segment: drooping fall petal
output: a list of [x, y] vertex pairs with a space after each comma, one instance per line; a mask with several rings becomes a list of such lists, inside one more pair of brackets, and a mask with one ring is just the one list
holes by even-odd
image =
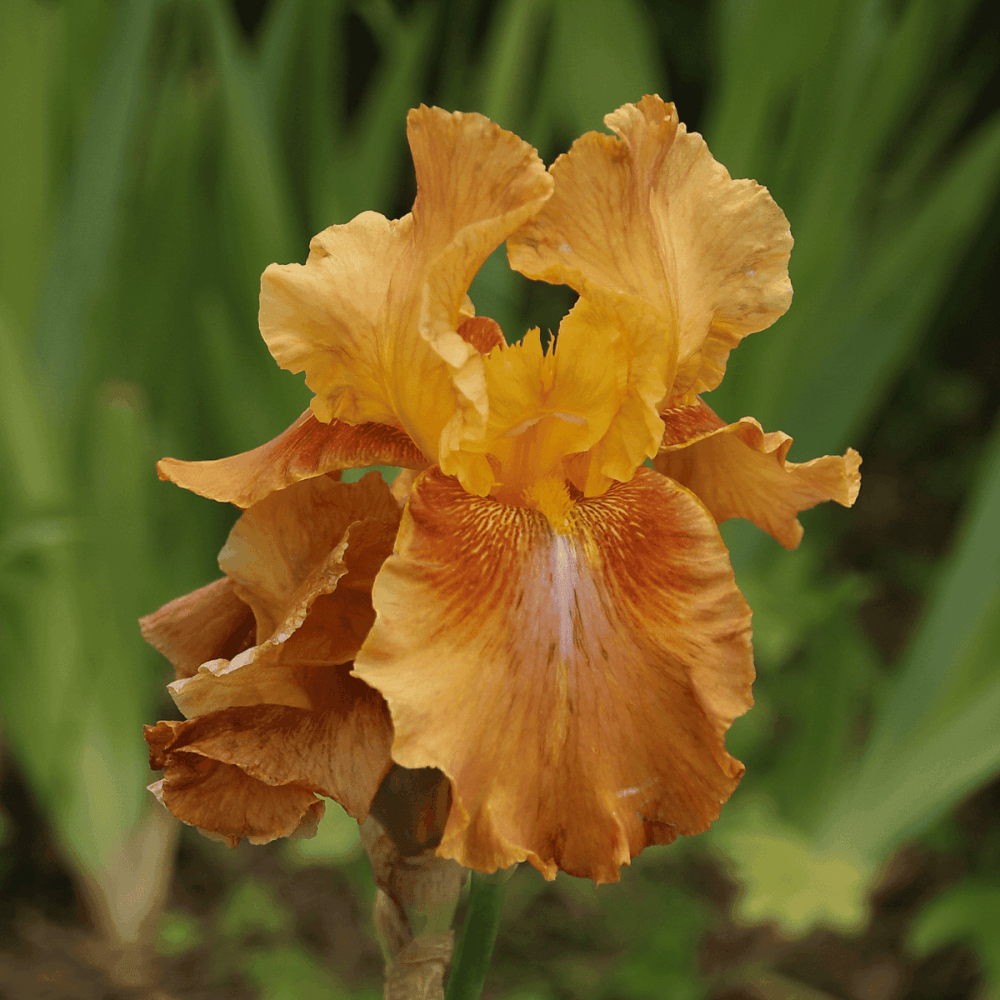
[[[355, 483], [348, 484], [321, 477], [306, 480], [270, 496], [245, 512], [235, 524], [219, 557], [220, 568], [235, 581], [237, 595], [252, 607], [257, 618], [260, 643], [271, 637], [280, 627], [289, 631], [288, 621], [291, 616], [301, 620], [316, 597], [332, 592], [340, 579], [352, 569], [359, 575], [351, 589], [363, 592], [369, 588], [382, 559], [391, 549], [391, 542], [399, 517], [399, 507], [379, 473], [371, 472]], [[383, 527], [372, 535], [359, 528], [357, 541], [347, 535], [357, 522], [376, 522]]]
[[[349, 667], [341, 667], [331, 690], [341, 695], [337, 703], [317, 712], [273, 704], [231, 708], [184, 722], [161, 722], [145, 729], [152, 768], [166, 771], [160, 791], [164, 805], [181, 820], [229, 839], [233, 846], [244, 835], [259, 844], [294, 832], [320, 793], [339, 801], [355, 818], [363, 818], [391, 763], [389, 752], [392, 730], [382, 697], [347, 674]], [[350, 697], [343, 697], [343, 689], [353, 689]]]
[[271, 441], [252, 450], [222, 459], [205, 461], [184, 461], [166, 457], [156, 464], [159, 477], [205, 497], [247, 508], [258, 503], [273, 492], [305, 479], [342, 469], [375, 465], [388, 465], [411, 469], [424, 469], [428, 462], [407, 434], [397, 427], [383, 423], [369, 422], [353, 426], [338, 420], [322, 423], [308, 409], [286, 430]]
[[306, 789], [296, 785], [270, 786], [251, 777], [237, 767], [219, 762], [198, 754], [174, 753], [163, 758], [164, 777], [148, 787], [164, 807], [184, 823], [196, 827], [209, 837], [235, 847], [245, 837], [252, 844], [266, 844], [280, 837], [307, 838], [314, 836], [326, 804]]
[[307, 264], [271, 265], [262, 278], [260, 327], [271, 352], [282, 367], [306, 373], [306, 383], [315, 393], [312, 410], [320, 420], [375, 421], [401, 425], [426, 457], [437, 460], [443, 429], [450, 424], [449, 438], [456, 447], [468, 422], [480, 425], [487, 411], [480, 352], [457, 331], [464, 319], [469, 285], [484, 260], [510, 233], [536, 212], [551, 192], [552, 183], [533, 148], [478, 114], [448, 113], [438, 108], [420, 107], [408, 115], [408, 132], [417, 178], [417, 195], [412, 214], [394, 222], [368, 211], [346, 225], [330, 227], [312, 240]]
[[557, 532], [542, 512], [467, 494], [456, 481], [433, 468], [420, 477], [410, 496], [395, 550], [377, 578], [373, 598], [379, 616], [355, 663], [355, 673], [386, 696], [396, 729], [392, 757], [405, 767], [439, 767], [452, 781], [453, 805], [438, 853], [488, 872], [527, 859], [550, 878], [558, 868], [599, 881], [617, 880], [620, 866], [647, 846], [706, 829], [735, 787], [744, 768], [724, 750], [724, 732], [749, 706], [753, 674], [748, 609], [734, 582], [725, 547], [709, 514], [686, 490], [642, 467], [629, 483], [612, 486], [604, 496], [577, 501]]
[[658, 471], [684, 485], [698, 496], [719, 523], [733, 517], [745, 518], [773, 536], [782, 545], [790, 550], [798, 546], [804, 532], [796, 514], [831, 499], [844, 506], [852, 506], [860, 489], [860, 455], [852, 448], [842, 456], [824, 456], [803, 464], [785, 460], [793, 439], [782, 432], [765, 433], [757, 420], [747, 417], [728, 425], [700, 399], [691, 405], [663, 412], [665, 428], [663, 447], [653, 462]]
[[252, 609], [235, 594], [233, 581], [226, 576], [192, 592], [172, 600], [155, 612], [140, 619], [140, 629], [145, 640], [167, 658], [175, 668], [177, 678], [191, 677], [205, 661], [219, 659], [230, 659], [255, 642], [255, 622]]
[[675, 338], [677, 365], [672, 394], [680, 399], [714, 388], [721, 381], [729, 351], [747, 334], [766, 328], [787, 309], [792, 295], [786, 268], [792, 243], [787, 220], [764, 188], [752, 180], [735, 180], [712, 158], [702, 137], [679, 123], [674, 106], [648, 95], [637, 104], [627, 104], [604, 120], [619, 138], [593, 132], [585, 134], [549, 169], [556, 183], [553, 199], [508, 242], [511, 265], [529, 277], [569, 285], [585, 296], [592, 286], [646, 300], [653, 306], [665, 338]]
[[392, 549], [400, 514], [396, 500], [380, 476], [373, 471], [352, 485], [317, 476], [270, 496], [243, 514], [232, 530], [219, 560], [236, 592], [257, 618], [257, 644], [230, 660], [219, 658], [203, 663], [197, 671], [169, 685], [174, 701], [189, 718], [231, 707], [268, 703], [297, 707], [317, 707], [304, 686], [304, 671], [350, 661], [361, 645], [375, 617], [370, 594], [375, 575]]

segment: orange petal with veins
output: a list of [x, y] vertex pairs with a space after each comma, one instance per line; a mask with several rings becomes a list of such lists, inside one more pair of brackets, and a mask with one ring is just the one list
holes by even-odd
[[168, 686], [175, 703], [189, 718], [231, 707], [266, 703], [298, 707], [317, 707], [303, 687], [303, 671], [347, 662], [355, 656], [375, 618], [370, 592], [377, 572], [391, 552], [400, 516], [398, 503], [379, 474], [372, 472], [351, 485], [319, 476], [272, 495], [241, 515], [220, 555], [220, 565], [234, 582], [234, 590], [257, 617], [257, 644], [229, 660], [218, 658], [202, 663], [196, 672]]
[[796, 463], [785, 460], [793, 439], [782, 432], [765, 433], [757, 420], [747, 417], [728, 425], [699, 398], [694, 404], [661, 412], [665, 426], [664, 443], [653, 464], [658, 471], [682, 484], [698, 496], [719, 523], [733, 517], [745, 518], [770, 534], [787, 549], [796, 548], [804, 532], [796, 514], [831, 499], [846, 507], [852, 506], [860, 490], [860, 454], [849, 448], [844, 456], [824, 456], [805, 463]]
[[221, 841], [234, 849], [244, 837], [252, 844], [265, 844], [281, 837], [300, 839], [314, 836], [326, 804], [307, 790], [295, 785], [273, 787], [260, 782], [233, 765], [224, 764], [198, 754], [178, 752], [170, 754], [164, 759], [165, 778], [147, 787], [177, 819], [196, 828], [211, 839]]
[[646, 846], [706, 830], [737, 784], [744, 768], [725, 751], [724, 732], [751, 704], [752, 660], [748, 607], [736, 587], [727, 552], [710, 515], [687, 490], [645, 468], [599, 497], [577, 500], [558, 533], [541, 512], [469, 494], [434, 467], [419, 479], [410, 496], [394, 552], [377, 578], [373, 598], [379, 616], [355, 662], [355, 673], [385, 695], [396, 727], [392, 758], [405, 767], [438, 767], [452, 780], [453, 804], [438, 853], [485, 872], [526, 859], [551, 879], [559, 869], [600, 882], [618, 879], [619, 869]]
[[139, 624], [144, 639], [172, 663], [178, 679], [193, 676], [203, 662], [218, 659], [231, 659], [254, 643], [255, 623], [252, 609], [235, 594], [233, 581], [224, 577], [195, 591], [172, 600], [155, 612], [141, 618]]
[[[391, 551], [392, 538], [399, 520], [399, 506], [379, 473], [371, 472], [355, 483], [341, 483], [324, 476], [310, 479], [271, 495], [246, 511], [235, 524], [219, 556], [219, 567], [235, 581], [236, 594], [253, 608], [258, 624], [258, 642], [264, 642], [281, 629], [290, 632], [288, 617], [295, 615], [300, 625], [310, 605], [319, 595], [333, 593], [340, 579], [353, 569], [350, 590], [367, 593], [384, 557]], [[356, 522], [377, 522], [367, 528], [353, 528]]]
[[156, 464], [159, 477], [205, 497], [247, 508], [259, 502], [273, 492], [287, 487], [296, 482], [337, 470], [375, 465], [387, 465], [415, 469], [425, 468], [428, 462], [403, 430], [383, 423], [347, 424], [337, 420], [321, 424], [308, 409], [287, 429], [271, 441], [252, 450], [218, 460], [186, 461], [166, 457]]
[[164, 805], [182, 821], [230, 838], [248, 837], [257, 844], [293, 833], [319, 794], [336, 799], [351, 815], [363, 820], [379, 785], [390, 768], [391, 723], [383, 699], [365, 684], [349, 676], [348, 667], [331, 668], [322, 680], [328, 692], [319, 711], [268, 704], [231, 708], [184, 722], [168, 721], [145, 727], [152, 768], [165, 770], [161, 792]]

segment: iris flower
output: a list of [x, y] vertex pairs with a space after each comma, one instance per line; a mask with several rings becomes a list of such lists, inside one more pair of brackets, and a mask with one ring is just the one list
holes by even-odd
[[[418, 191], [412, 214], [394, 222], [370, 211], [314, 237], [306, 264], [270, 265], [262, 278], [260, 327], [278, 365], [304, 376], [314, 396], [309, 409], [282, 435], [251, 452], [208, 463], [163, 459], [159, 475], [205, 496], [249, 508], [243, 520], [284, 507], [315, 481], [349, 494], [329, 477], [345, 467], [399, 465], [397, 531], [387, 504], [379, 531], [396, 533], [381, 565], [363, 558], [353, 593], [369, 594], [373, 612], [357, 618], [356, 639], [310, 668], [308, 695], [271, 696], [291, 675], [264, 648], [288, 631], [254, 607], [256, 634], [247, 666], [221, 653], [182, 685], [204, 687], [188, 722], [158, 724], [154, 765], [178, 759], [201, 726], [227, 732], [249, 698], [260, 718], [247, 724], [258, 743], [226, 756], [225, 765], [265, 787], [331, 795], [361, 819], [390, 760], [407, 768], [439, 768], [450, 784], [451, 802], [436, 853], [484, 872], [527, 860], [550, 879], [557, 870], [608, 882], [645, 847], [707, 830], [745, 770], [725, 749], [725, 731], [752, 703], [751, 612], [738, 589], [717, 524], [733, 516], [748, 518], [790, 548], [802, 537], [796, 513], [828, 499], [850, 506], [858, 492], [860, 459], [853, 450], [798, 465], [785, 460], [791, 439], [748, 418], [727, 425], [699, 398], [722, 380], [729, 351], [745, 336], [772, 324], [790, 305], [788, 222], [765, 188], [750, 180], [732, 180], [697, 134], [687, 133], [672, 105], [650, 96], [605, 118], [614, 135], [587, 133], [547, 171], [531, 146], [480, 116], [420, 107], [407, 118]], [[466, 292], [484, 259], [506, 239], [510, 264], [530, 278], [569, 285], [580, 295], [546, 351], [536, 329], [509, 347], [494, 320], [476, 316]], [[312, 718], [317, 740], [294, 743], [298, 771], [258, 759], [275, 754], [268, 706], [293, 704]], [[378, 515], [356, 509], [315, 540], [314, 559], [336, 550], [349, 571], [325, 596], [333, 603], [351, 574], [352, 531]], [[186, 631], [176, 611], [163, 610], [158, 627], [172, 635]], [[311, 513], [300, 504], [296, 515], [308, 544]], [[314, 610], [295, 611], [308, 631]]]

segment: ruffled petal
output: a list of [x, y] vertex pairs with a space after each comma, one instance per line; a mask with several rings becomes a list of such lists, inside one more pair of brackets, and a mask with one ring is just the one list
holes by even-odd
[[620, 866], [647, 846], [705, 830], [739, 781], [744, 768], [724, 750], [724, 731], [751, 703], [752, 661], [748, 607], [736, 588], [725, 547], [710, 516], [688, 491], [644, 467], [600, 497], [580, 500], [567, 514], [564, 529], [556, 532], [541, 512], [470, 495], [453, 479], [432, 468], [421, 477], [410, 496], [394, 553], [375, 583], [376, 622], [355, 662], [355, 673], [386, 696], [396, 730], [392, 757], [404, 767], [439, 767], [452, 781], [453, 804], [438, 853], [485, 872], [526, 859], [551, 878], [558, 868], [601, 881], [617, 880]]
[[793, 439], [782, 432], [764, 433], [760, 423], [749, 416], [727, 426], [700, 398], [694, 404], [663, 412], [665, 428], [663, 449], [653, 462], [658, 471], [687, 487], [703, 502], [719, 524], [733, 516], [748, 519], [790, 550], [798, 546], [804, 531], [796, 515], [830, 499], [848, 508], [854, 503], [860, 488], [860, 454], [850, 447], [844, 456], [824, 456], [805, 463], [789, 462], [785, 459]]
[[411, 469], [424, 469], [429, 463], [403, 430], [384, 423], [364, 423], [354, 426], [335, 420], [322, 424], [308, 409], [285, 431], [269, 442], [249, 451], [218, 460], [192, 461], [164, 458], [157, 465], [158, 476], [205, 497], [247, 508], [256, 504], [272, 493], [299, 481], [343, 469], [377, 465], [388, 465]]
[[437, 459], [442, 431], [450, 423], [449, 438], [461, 439], [468, 421], [480, 426], [486, 407], [480, 352], [457, 332], [466, 314], [467, 290], [483, 261], [510, 233], [537, 211], [553, 186], [533, 148], [480, 115], [448, 112], [423, 106], [408, 115], [408, 134], [417, 176], [417, 195], [412, 215], [393, 222], [369, 211], [346, 225], [330, 227], [312, 240], [307, 264], [271, 265], [262, 278], [260, 327], [271, 352], [282, 367], [306, 373], [306, 382], [316, 395], [311, 408], [319, 420], [372, 421], [400, 424], [427, 457]]
[[388, 486], [377, 472], [371, 472], [351, 485], [322, 477], [307, 480], [272, 495], [246, 511], [235, 524], [219, 556], [219, 566], [235, 582], [235, 593], [253, 609], [258, 623], [258, 642], [262, 643], [281, 631], [289, 634], [301, 624], [316, 598], [331, 593], [350, 569], [357, 575], [350, 583], [351, 591], [366, 593], [383, 559], [389, 553], [399, 517], [399, 508]]
[[[662, 438], [662, 422], [657, 412], [658, 404], [673, 379], [673, 355], [665, 351], [659, 321], [648, 303], [630, 296], [609, 294], [594, 288], [587, 298], [581, 298], [561, 324], [559, 335], [563, 350], [590, 359], [590, 363], [617, 367], [619, 371], [619, 390], [614, 398], [615, 410], [600, 438], [590, 448], [586, 463], [581, 463], [576, 484], [588, 497], [600, 495], [615, 481], [626, 482], [647, 457], [654, 456]], [[616, 330], [617, 355], [614, 359], [601, 349], [601, 330]]]
[[321, 477], [307, 480], [271, 496], [244, 513], [234, 527], [220, 556], [220, 565], [234, 581], [234, 589], [256, 615], [258, 644], [231, 659], [217, 658], [204, 663], [193, 673], [168, 686], [177, 705], [189, 718], [232, 707], [267, 703], [306, 708], [317, 707], [315, 695], [308, 692], [306, 681], [314, 667], [323, 670], [354, 658], [375, 619], [370, 592], [377, 572], [391, 552], [400, 516], [398, 503], [380, 476], [373, 471], [352, 485]]
[[140, 619], [139, 623], [143, 638], [168, 659], [174, 666], [177, 678], [189, 677], [196, 673], [200, 665], [209, 660], [230, 659], [255, 642], [255, 620], [251, 608], [236, 595], [233, 582], [226, 576], [193, 592], [170, 601], [155, 612]]
[[531, 485], [553, 472], [565, 459], [580, 455], [562, 470], [587, 497], [602, 494], [613, 481], [627, 481], [645, 458], [656, 454], [664, 429], [656, 408], [665, 391], [668, 360], [660, 352], [656, 320], [646, 303], [634, 298], [595, 290], [593, 295], [579, 299], [561, 323], [555, 348], [543, 353], [538, 329], [530, 331], [521, 343], [495, 349], [483, 359], [490, 407], [485, 433], [440, 464], [445, 473], [456, 475], [467, 491], [517, 504]]
[[344, 225], [332, 226], [312, 238], [306, 264], [270, 265], [262, 275], [259, 320], [262, 335], [279, 366], [294, 372], [306, 372], [306, 384], [316, 395], [310, 408], [325, 423], [336, 417], [354, 425], [363, 422], [396, 423], [396, 414], [384, 381], [386, 376], [379, 352], [380, 326], [394, 272], [403, 271], [398, 279], [407, 284], [412, 266], [408, 251], [413, 241], [413, 217], [392, 220], [368, 210]]
[[354, 817], [363, 819], [380, 784], [391, 766], [389, 751], [393, 729], [382, 697], [349, 675], [347, 666], [337, 670], [340, 680], [330, 685], [339, 702], [319, 712], [274, 705], [231, 708], [185, 722], [160, 722], [154, 727], [144, 727], [153, 769], [163, 769], [162, 802], [179, 818], [210, 832], [260, 843], [292, 833], [320, 794], [337, 800]]
[[591, 286], [644, 299], [654, 307], [664, 334], [675, 336], [677, 365], [673, 394], [681, 398], [714, 388], [721, 380], [729, 352], [746, 334], [766, 328], [787, 309], [792, 295], [786, 268], [792, 243], [787, 220], [763, 187], [751, 180], [732, 180], [726, 170], [712, 158], [702, 137], [678, 122], [675, 106], [648, 95], [635, 105], [628, 104], [604, 119], [619, 139], [599, 133], [584, 134], [549, 170], [556, 182], [555, 194], [541, 212], [509, 240], [510, 265], [530, 277], [571, 286], [585, 296]]
[[484, 360], [490, 407], [486, 430], [480, 439], [466, 443], [461, 451], [452, 453], [442, 466], [450, 474], [456, 474], [467, 490], [484, 496], [497, 486], [496, 495], [516, 504], [527, 487], [556, 468], [565, 456], [586, 450], [603, 436], [619, 407], [625, 391], [626, 358], [613, 328], [580, 320], [581, 309], [575, 309], [562, 321], [558, 346], [544, 353], [538, 329], [530, 330], [521, 343], [496, 348]]
[[325, 803], [306, 789], [296, 786], [270, 786], [251, 777], [237, 767], [212, 760], [198, 754], [174, 753], [165, 757], [163, 766], [165, 777], [148, 788], [178, 820], [197, 828], [211, 839], [223, 842], [234, 849], [244, 837], [252, 844], [265, 844], [281, 837], [300, 839], [314, 836], [325, 810]]

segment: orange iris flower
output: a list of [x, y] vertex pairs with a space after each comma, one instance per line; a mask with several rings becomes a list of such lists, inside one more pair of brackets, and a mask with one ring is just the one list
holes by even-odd
[[[146, 619], [147, 633], [188, 676], [172, 686], [189, 720], [149, 729], [154, 765], [168, 769], [157, 792], [178, 816], [232, 840], [308, 831], [324, 793], [362, 818], [392, 761], [409, 768], [438, 767], [450, 781], [452, 801], [437, 853], [484, 872], [527, 860], [551, 879], [557, 870], [608, 882], [645, 847], [706, 830], [745, 770], [725, 749], [724, 732], [752, 703], [751, 613], [737, 587], [717, 522], [746, 517], [790, 548], [802, 537], [796, 513], [825, 500], [853, 504], [859, 483], [857, 452], [796, 465], [785, 460], [791, 439], [748, 418], [727, 426], [698, 396], [721, 382], [729, 352], [745, 335], [769, 326], [790, 304], [788, 223], [763, 186], [733, 179], [659, 97], [648, 97], [605, 118], [616, 136], [588, 132], [546, 171], [532, 147], [480, 116], [420, 107], [407, 120], [419, 191], [411, 214], [395, 222], [369, 212], [314, 237], [306, 265], [271, 265], [262, 276], [260, 330], [279, 365], [304, 376], [315, 395], [309, 410], [278, 438], [248, 453], [209, 463], [163, 459], [159, 475], [202, 495], [248, 508], [223, 554], [224, 615], [196, 593]], [[466, 293], [483, 260], [506, 239], [511, 265], [529, 277], [571, 285], [580, 297], [560, 326], [555, 347], [544, 353], [537, 329], [509, 347], [493, 320], [476, 316]], [[390, 495], [373, 477], [354, 487], [330, 481], [337, 469], [386, 463], [406, 469]], [[355, 533], [369, 541], [352, 566]], [[205, 795], [210, 777], [226, 802]], [[237, 652], [234, 619], [247, 635]], [[296, 798], [283, 813], [277, 797]]]

